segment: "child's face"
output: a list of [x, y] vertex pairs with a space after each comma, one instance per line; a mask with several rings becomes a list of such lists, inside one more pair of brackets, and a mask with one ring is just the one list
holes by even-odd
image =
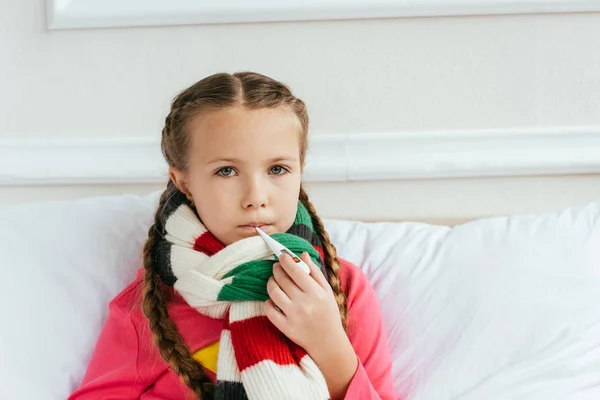
[[202, 222], [225, 245], [256, 234], [254, 226], [259, 225], [266, 233], [285, 232], [290, 228], [295, 218], [301, 181], [302, 167], [300, 159], [300, 125], [295, 115], [285, 108], [251, 110], [236, 108], [204, 114], [191, 123], [189, 132], [191, 141], [188, 156], [188, 170], [184, 172], [171, 168], [170, 173], [178, 187], [192, 198]]

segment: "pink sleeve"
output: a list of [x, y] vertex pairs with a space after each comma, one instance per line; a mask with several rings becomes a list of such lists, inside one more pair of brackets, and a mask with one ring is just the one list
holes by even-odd
[[68, 400], [84, 400], [116, 398], [124, 400], [131, 399], [139, 399], [141, 395], [147, 386], [138, 373], [137, 365], [138, 351], [138, 338], [136, 330], [128, 314], [112, 301], [109, 307], [109, 315], [100, 335], [80, 387], [69, 396]]
[[392, 361], [383, 324], [381, 310], [373, 289], [367, 278], [359, 268], [342, 259], [342, 267], [346, 270], [342, 278], [345, 282], [348, 308], [348, 335], [359, 360], [359, 364], [345, 396], [345, 400], [396, 400], [400, 399], [394, 388], [392, 374]]

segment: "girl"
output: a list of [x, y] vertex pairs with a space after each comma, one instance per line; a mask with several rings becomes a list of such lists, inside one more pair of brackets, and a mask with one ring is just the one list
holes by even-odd
[[[69, 399], [269, 399], [398, 399], [393, 388], [390, 358], [378, 304], [368, 280], [357, 267], [339, 258], [320, 219], [300, 183], [307, 149], [308, 117], [305, 105], [284, 84], [254, 72], [210, 75], [176, 96], [162, 132], [161, 150], [169, 165], [170, 182], [162, 195], [144, 249], [144, 265], [133, 282], [110, 303], [110, 312], [80, 386]], [[257, 226], [300, 255], [312, 270], [307, 274], [285, 255], [277, 262], [255, 230]]]

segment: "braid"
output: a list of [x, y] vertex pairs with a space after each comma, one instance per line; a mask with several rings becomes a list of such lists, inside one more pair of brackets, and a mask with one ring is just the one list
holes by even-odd
[[161, 287], [161, 282], [155, 270], [153, 252], [160, 238], [164, 233], [164, 229], [158, 217], [166, 202], [178, 190], [170, 180], [167, 188], [161, 196], [154, 223], [149, 230], [148, 239], [144, 247], [144, 267], [146, 271], [144, 279], [143, 302], [143, 311], [148, 319], [153, 338], [163, 359], [169, 364], [171, 368], [181, 379], [201, 400], [214, 400], [214, 385], [206, 374], [202, 365], [194, 359], [182, 339], [173, 320], [169, 319], [165, 296]]
[[316, 212], [315, 208], [308, 198], [307, 193], [301, 187], [299, 198], [307, 209], [311, 217], [314, 228], [322, 243], [324, 254], [324, 262], [327, 273], [328, 281], [333, 290], [340, 314], [341, 320], [344, 330], [347, 328], [346, 323], [347, 311], [346, 296], [342, 289], [340, 276], [339, 275], [340, 266], [335, 247], [331, 242], [328, 234], [325, 229], [322, 221]]

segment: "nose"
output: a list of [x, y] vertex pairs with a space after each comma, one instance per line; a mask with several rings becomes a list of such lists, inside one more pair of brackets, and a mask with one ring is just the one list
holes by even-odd
[[267, 193], [266, 186], [260, 178], [252, 178], [247, 181], [245, 193], [242, 204], [243, 208], [248, 209], [256, 209], [265, 208], [268, 204], [268, 198]]

